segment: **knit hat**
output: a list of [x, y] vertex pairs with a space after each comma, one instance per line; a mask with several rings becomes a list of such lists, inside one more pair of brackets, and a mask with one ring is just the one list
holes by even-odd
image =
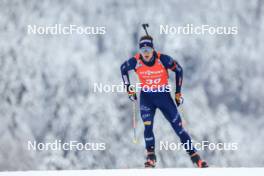
[[153, 42], [153, 38], [151, 36], [147, 35], [143, 36], [140, 38], [139, 44], [139, 48], [146, 47], [147, 46], [153, 48], [154, 47]]

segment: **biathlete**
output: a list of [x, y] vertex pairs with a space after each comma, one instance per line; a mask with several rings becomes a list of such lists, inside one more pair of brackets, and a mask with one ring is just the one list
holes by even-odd
[[[182, 143], [186, 146], [186, 151], [190, 157], [192, 162], [196, 164], [200, 168], [208, 167], [207, 163], [201, 159], [196, 150], [192, 144], [190, 136], [183, 127], [181, 117], [176, 107], [181, 104], [182, 96], [181, 91], [183, 76], [183, 70], [177, 61], [173, 60], [170, 56], [155, 51], [153, 44], [153, 38], [148, 34], [140, 38], [139, 45], [139, 52], [135, 56], [124, 62], [121, 66], [121, 72], [123, 81], [128, 93], [129, 99], [133, 101], [137, 101], [136, 91], [131, 88], [128, 72], [131, 70], [135, 71], [139, 78], [142, 88], [140, 92], [140, 112], [144, 125], [144, 137], [147, 154], [145, 165], [146, 168], [153, 168], [156, 166], [155, 143], [155, 139], [153, 131], [153, 124], [155, 112], [157, 108], [160, 109], [164, 116], [169, 122]], [[175, 104], [168, 90], [168, 68], [175, 73], [176, 81]]]

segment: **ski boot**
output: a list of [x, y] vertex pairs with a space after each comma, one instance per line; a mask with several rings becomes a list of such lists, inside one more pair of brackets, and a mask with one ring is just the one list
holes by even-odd
[[207, 163], [201, 159], [199, 155], [197, 153], [193, 153], [195, 154], [191, 155], [191, 159], [194, 164], [196, 164], [198, 168], [205, 168], [209, 167]]
[[154, 152], [147, 152], [147, 155], [146, 160], [147, 160], [144, 164], [146, 169], [147, 168], [155, 168], [156, 164], [156, 156]]

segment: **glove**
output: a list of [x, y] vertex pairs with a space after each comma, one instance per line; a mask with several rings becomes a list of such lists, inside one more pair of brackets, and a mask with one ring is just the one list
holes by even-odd
[[184, 100], [181, 93], [175, 93], [175, 99], [177, 107], [181, 105], [182, 103], [183, 105]]
[[128, 90], [128, 96], [131, 101], [136, 101], [137, 99], [136, 91], [132, 89], [133, 90]]

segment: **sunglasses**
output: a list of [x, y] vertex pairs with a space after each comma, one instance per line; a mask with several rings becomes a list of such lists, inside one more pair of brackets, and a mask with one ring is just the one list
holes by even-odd
[[150, 47], [143, 47], [141, 48], [140, 49], [140, 53], [143, 53], [141, 54], [146, 53], [150, 53], [154, 50]]

